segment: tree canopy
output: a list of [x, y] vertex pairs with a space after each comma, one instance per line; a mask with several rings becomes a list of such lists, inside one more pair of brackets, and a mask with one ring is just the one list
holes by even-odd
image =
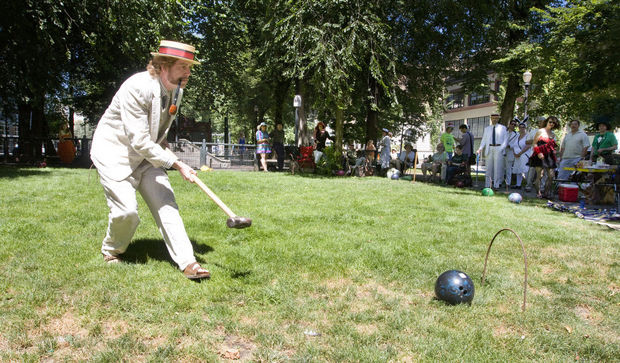
[[404, 129], [423, 130], [432, 119], [432, 110], [441, 110], [446, 80], [459, 78], [469, 92], [487, 88], [486, 78], [489, 71], [499, 73], [505, 90], [500, 106], [503, 120], [513, 117], [517, 97], [522, 93], [521, 73], [528, 68], [534, 74], [531, 98], [535, 114], [553, 114], [590, 121], [601, 117], [620, 125], [619, 87], [620, 5], [613, 0], [541, 0], [480, 2], [472, 0], [414, 0], [335, 0], [313, 1], [291, 0], [229, 0], [209, 1], [175, 0], [77, 1], [26, 0], [3, 2], [0, 6], [0, 105], [5, 115], [18, 115], [21, 120], [29, 119], [28, 133], [42, 138], [54, 132], [55, 117], [63, 107], [84, 114], [91, 123], [96, 123], [122, 81], [134, 72], [142, 70], [161, 39], [174, 39], [196, 45], [202, 65], [194, 69], [182, 112], [199, 120], [212, 120], [214, 130], [220, 130], [223, 117], [229, 118], [233, 132], [253, 133], [257, 121], [283, 122], [287, 127], [293, 127], [293, 94], [303, 96], [302, 119], [317, 117], [336, 130], [336, 147], [349, 140], [376, 139], [382, 126], [399, 132]]

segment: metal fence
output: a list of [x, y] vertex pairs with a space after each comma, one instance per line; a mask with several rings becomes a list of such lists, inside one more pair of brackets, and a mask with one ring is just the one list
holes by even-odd
[[[0, 140], [0, 162], [7, 163], [35, 164], [45, 160], [49, 163], [54, 163], [58, 157], [57, 151], [59, 139], [55, 138], [20, 138], [16, 136], [3, 136]], [[82, 163], [89, 164], [90, 139], [84, 138], [80, 139], [76, 138], [72, 138], [76, 151], [74, 163]]]
[[252, 144], [211, 143], [205, 141], [199, 142], [193, 142], [182, 139], [177, 142], [170, 143], [170, 147], [179, 158], [185, 163], [194, 168], [198, 168], [204, 165], [213, 168], [234, 168], [253, 167], [255, 156], [256, 145]]
[[[204, 165], [214, 168], [250, 168], [254, 166], [256, 145], [252, 144], [240, 144], [222, 143], [192, 142], [181, 138], [179, 141], [170, 143], [170, 147], [177, 156], [184, 162], [194, 168], [199, 168]], [[60, 163], [57, 155], [58, 139], [46, 138], [20, 138], [11, 136], [0, 139], [0, 162], [7, 163], [35, 164], [45, 160], [49, 164]], [[91, 139], [84, 138], [80, 139], [72, 138], [76, 149], [76, 155], [74, 163], [77, 166], [83, 165], [90, 166], [90, 151]], [[19, 144], [20, 140], [23, 145]]]

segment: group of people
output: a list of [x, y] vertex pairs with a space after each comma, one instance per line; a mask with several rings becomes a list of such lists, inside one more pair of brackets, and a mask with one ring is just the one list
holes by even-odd
[[[582, 160], [596, 161], [598, 157], [608, 158], [617, 149], [618, 143], [608, 122], [598, 122], [596, 126], [599, 132], [591, 144], [587, 135], [580, 127], [580, 120], [571, 120], [569, 124], [569, 130], [559, 145], [555, 131], [559, 129], [561, 125], [557, 117], [551, 116], [540, 120], [538, 127], [528, 132], [526, 123], [521, 122], [517, 119], [510, 121], [507, 127], [498, 123], [500, 115], [494, 114], [491, 118], [491, 124], [485, 128], [480, 146], [476, 153], [486, 155], [486, 164], [485, 187], [497, 189], [503, 184], [508, 188], [521, 189], [523, 180], [526, 180], [525, 190], [529, 191], [534, 188], [538, 198], [547, 198], [551, 195], [554, 180], [567, 180], [572, 172], [564, 169], [573, 167]], [[512, 185], [513, 174], [516, 176], [516, 185]]]
[[[580, 120], [572, 120], [569, 124], [569, 130], [559, 145], [555, 131], [561, 127], [558, 117], [552, 116], [540, 120], [538, 127], [528, 131], [527, 125], [516, 118], [510, 121], [507, 127], [499, 123], [500, 114], [491, 114], [491, 124], [485, 128], [479, 148], [474, 152], [474, 139], [466, 124], [460, 125], [461, 137], [457, 138], [452, 133], [454, 127], [448, 126], [441, 137], [435, 153], [429, 156], [421, 165], [423, 175], [438, 178], [448, 184], [457, 173], [471, 174], [471, 167], [480, 157], [484, 157], [486, 166], [485, 179], [485, 188], [499, 189], [503, 186], [520, 190], [525, 179], [525, 191], [535, 190], [539, 198], [545, 198], [551, 195], [554, 180], [568, 180], [572, 171], [564, 169], [573, 167], [582, 160], [596, 161], [600, 158], [606, 163], [611, 164], [611, 156], [618, 146], [618, 142], [611, 130], [611, 124], [603, 121], [596, 124], [598, 132], [591, 144], [588, 135], [581, 129]], [[515, 184], [511, 184], [514, 176]]]
[[423, 175], [427, 178], [427, 173], [430, 173], [429, 177], [433, 178], [438, 176], [441, 181], [446, 184], [450, 184], [455, 176], [461, 174], [465, 175], [470, 180], [470, 176], [471, 165], [475, 161], [474, 146], [474, 138], [467, 125], [463, 124], [458, 127], [461, 133], [460, 137], [456, 138], [452, 133], [454, 129], [453, 126], [447, 126], [445, 131], [440, 137], [440, 142], [436, 148], [436, 152], [431, 155], [422, 163], [421, 167]]
[[272, 149], [276, 153], [277, 161], [277, 171], [283, 171], [285, 156], [284, 141], [285, 137], [282, 123], [280, 122], [276, 123], [276, 128], [270, 133], [267, 132], [267, 125], [264, 121], [257, 126], [256, 139], [257, 146], [256, 151], [260, 158], [260, 162], [264, 172], [268, 172], [267, 163], [267, 155], [272, 153]]

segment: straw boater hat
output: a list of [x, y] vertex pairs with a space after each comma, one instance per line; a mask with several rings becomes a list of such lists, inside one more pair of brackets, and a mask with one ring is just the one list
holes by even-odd
[[190, 45], [178, 42], [166, 40], [162, 40], [160, 44], [158, 52], [151, 52], [151, 55], [156, 56], [163, 56], [170, 57], [187, 61], [193, 64], [200, 64], [200, 62], [194, 60], [195, 54], [195, 47]]

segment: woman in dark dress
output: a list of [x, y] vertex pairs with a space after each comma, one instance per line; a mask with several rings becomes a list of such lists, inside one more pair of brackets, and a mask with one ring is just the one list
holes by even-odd
[[323, 155], [323, 151], [326, 146], [326, 140], [329, 139], [333, 141], [333, 139], [325, 128], [325, 123], [319, 121], [315, 128], [314, 134], [315, 150], [314, 155], [315, 159], [315, 163], [317, 163]]
[[[557, 129], [561, 126], [558, 120], [555, 116], [550, 116], [545, 121], [545, 126], [537, 131], [533, 141], [533, 152], [529, 160], [528, 165], [535, 168], [536, 174], [535, 186], [537, 191], [537, 198], [546, 198], [550, 196], [554, 177], [554, 171], [557, 166], [556, 150], [557, 145], [554, 139], [555, 137], [553, 130]], [[547, 177], [544, 189], [541, 188], [541, 181], [544, 173]]]

